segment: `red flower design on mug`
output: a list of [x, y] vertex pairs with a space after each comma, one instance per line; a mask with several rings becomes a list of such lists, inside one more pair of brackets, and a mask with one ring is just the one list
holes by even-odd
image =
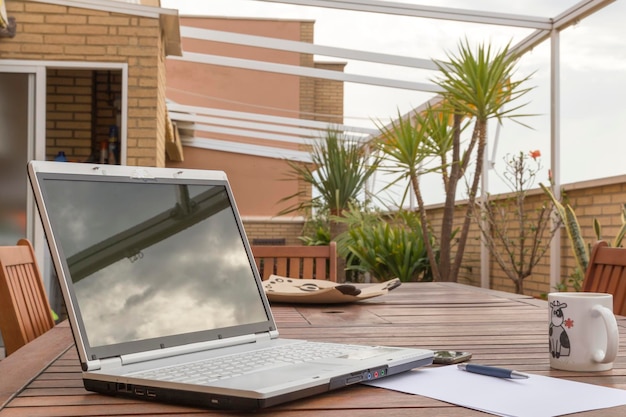
[[564, 322], [564, 326], [568, 328], [568, 329], [573, 327], [574, 325], [574, 321], [570, 318], [569, 318]]
[[534, 159], [532, 160], [536, 160], [539, 157], [541, 157], [541, 154], [540, 150], [532, 150], [534, 151], [530, 151], [530, 157]]

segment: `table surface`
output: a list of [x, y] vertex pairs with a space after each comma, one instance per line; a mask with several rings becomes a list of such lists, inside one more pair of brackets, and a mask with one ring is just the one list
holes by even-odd
[[[618, 317], [621, 335], [619, 356], [612, 371], [593, 373], [576, 373], [550, 369], [547, 348], [547, 302], [524, 296], [488, 290], [452, 283], [405, 283], [387, 295], [356, 304], [327, 306], [273, 305], [273, 311], [282, 337], [303, 338], [311, 340], [408, 346], [432, 349], [466, 350], [473, 353], [473, 361], [496, 366], [510, 367], [516, 370], [618, 388], [626, 390], [626, 318]], [[223, 412], [111, 397], [89, 392], [83, 389], [78, 359], [68, 323], [64, 322], [0, 362], [0, 416], [81, 416], [146, 415], [179, 416], [198, 415], [219, 416]], [[485, 416], [483, 413], [417, 395], [412, 395], [361, 385], [349, 387], [264, 410], [254, 415], [335, 417], [350, 416]], [[578, 414], [582, 416], [626, 416], [626, 406]], [[240, 415], [233, 411], [227, 415]]]

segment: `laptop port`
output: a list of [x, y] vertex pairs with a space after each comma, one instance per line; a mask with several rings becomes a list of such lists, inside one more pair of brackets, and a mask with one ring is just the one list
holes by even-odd
[[130, 393], [133, 392], [133, 388], [132, 384], [118, 383], [117, 382], [117, 387], [116, 387], [118, 392]]
[[145, 395], [145, 392], [143, 388], [139, 388], [137, 386], [134, 390], [134, 394], [138, 396], [142, 396]]
[[156, 397], [156, 393], [155, 391], [151, 389], [147, 389], [146, 392], [146, 396], [149, 397], [153, 398]]

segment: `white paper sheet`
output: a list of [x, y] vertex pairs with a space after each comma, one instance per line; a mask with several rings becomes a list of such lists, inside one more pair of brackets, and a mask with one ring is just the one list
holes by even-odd
[[622, 390], [531, 374], [529, 379], [504, 379], [481, 375], [459, 370], [456, 365], [433, 368], [425, 368], [376, 381], [366, 383], [370, 385], [408, 393], [421, 395], [469, 408], [507, 417], [550, 417], [591, 410], [626, 405], [626, 390]]

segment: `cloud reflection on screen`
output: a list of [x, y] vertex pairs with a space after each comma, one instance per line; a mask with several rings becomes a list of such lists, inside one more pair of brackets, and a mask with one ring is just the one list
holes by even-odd
[[[259, 322], [267, 319], [227, 194], [224, 187], [190, 186], [188, 190], [191, 200], [210, 192], [221, 206], [203, 218], [187, 222], [174, 233], [163, 225], [147, 247], [136, 248], [92, 273], [74, 279], [74, 289], [91, 347]], [[48, 210], [53, 230], [67, 258], [84, 253], [85, 249], [97, 247], [108, 239], [113, 241], [138, 225], [150, 224], [151, 219], [172, 212], [180, 198], [176, 186], [170, 184], [122, 183], [47, 180]], [[155, 227], [150, 227], [132, 237], [139, 240], [154, 233]], [[124, 250], [125, 243], [121, 238], [120, 243], [112, 247], [114, 252]], [[97, 252], [86, 259], [102, 262]], [[179, 224], [168, 217], [167, 224]]]

